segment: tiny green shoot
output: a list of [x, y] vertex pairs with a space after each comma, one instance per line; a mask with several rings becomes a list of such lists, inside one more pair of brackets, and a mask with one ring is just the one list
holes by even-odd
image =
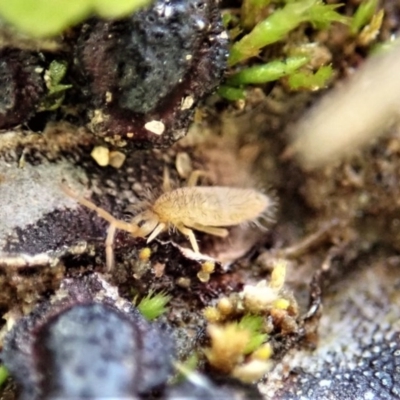
[[400, 45], [400, 39], [391, 37], [390, 39], [381, 43], [374, 44], [374, 45], [370, 48], [369, 55], [375, 55], [382, 54], [386, 52], [390, 51], [395, 47]]
[[289, 87], [293, 90], [308, 90], [313, 91], [318, 90], [327, 86], [329, 82], [333, 75], [333, 70], [332, 66], [328, 65], [320, 67], [314, 74], [312, 71], [299, 71], [292, 74], [288, 77], [288, 81]]
[[141, 299], [137, 307], [146, 319], [150, 321], [157, 318], [168, 310], [166, 306], [172, 297], [164, 292], [161, 292], [156, 294], [151, 290], [145, 297]]
[[253, 315], [247, 314], [241, 318], [241, 319], [237, 324], [240, 329], [244, 329], [250, 333], [250, 338], [245, 348], [244, 354], [248, 354], [253, 352], [258, 348], [267, 340], [268, 336], [267, 334], [262, 332], [263, 324], [263, 316]]
[[351, 33], [354, 35], [358, 34], [364, 26], [368, 24], [373, 16], [377, 9], [378, 4], [378, 0], [365, 0], [360, 4], [355, 13], [351, 21], [350, 28]]
[[173, 382], [174, 384], [179, 383], [185, 380], [189, 375], [195, 371], [198, 366], [199, 359], [198, 355], [195, 351], [194, 353], [190, 354], [187, 359], [182, 362], [178, 363], [175, 364], [175, 368], [177, 369], [177, 375], [173, 378]]
[[281, 9], [277, 10], [264, 20], [257, 24], [251, 32], [238, 41], [232, 46], [228, 60], [228, 64], [232, 66], [247, 59], [258, 55], [260, 50], [264, 47], [268, 45], [284, 39], [289, 32], [298, 27], [301, 23], [308, 22], [319, 28], [326, 27], [333, 22], [349, 23], [349, 19], [334, 10], [341, 5], [327, 5], [319, 0], [299, 0], [301, 1], [290, 2]]
[[9, 375], [9, 373], [5, 366], [4, 365], [0, 365], [0, 386], [1, 388], [4, 384]]
[[376, 13], [372, 16], [371, 20], [362, 30], [358, 35], [358, 43], [362, 46], [368, 46], [371, 42], [375, 40], [379, 33], [383, 22], [384, 12], [383, 8]]
[[260, 21], [268, 6], [271, 2], [271, 0], [243, 0], [241, 8], [241, 24], [245, 29], [250, 30]]
[[278, 60], [272, 61], [266, 64], [258, 65], [243, 69], [231, 77], [227, 79], [227, 85], [236, 86], [247, 84], [261, 84], [279, 79], [283, 77], [291, 74], [306, 64], [309, 60], [309, 58], [305, 56], [297, 56], [295, 57], [290, 57], [282, 61]]
[[69, 84], [65, 84], [61, 83], [66, 74], [67, 70], [67, 62], [54, 60], [50, 64], [49, 68], [45, 74], [45, 80], [48, 91], [38, 110], [40, 111], [49, 110], [54, 110], [60, 107], [64, 99], [65, 95], [65, 91], [73, 86]]
[[149, 0], [68, 0], [0, 0], [0, 16], [6, 21], [13, 25], [22, 32], [38, 37], [46, 37], [56, 35], [60, 33], [67, 28], [76, 24], [93, 14], [106, 18], [120, 18], [149, 3]]
[[245, 92], [244, 90], [240, 88], [236, 88], [226, 85], [221, 85], [218, 90], [218, 94], [222, 97], [228, 100], [233, 101], [241, 100], [245, 99]]

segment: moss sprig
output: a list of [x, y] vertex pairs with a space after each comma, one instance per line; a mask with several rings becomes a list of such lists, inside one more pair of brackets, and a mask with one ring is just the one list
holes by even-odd
[[57, 35], [67, 28], [79, 23], [92, 14], [105, 18], [120, 18], [149, 3], [149, 0], [120, 0], [116, 1], [112, 0], [44, 0], [0, 0], [0, 15], [3, 19], [16, 27], [20, 31], [32, 36], [39, 37], [45, 37]]
[[309, 22], [319, 29], [325, 28], [333, 22], [349, 23], [349, 19], [335, 11], [341, 5], [328, 5], [319, 0], [302, 0], [288, 3], [282, 8], [275, 11], [264, 20], [257, 24], [252, 31], [234, 44], [231, 49], [228, 61], [229, 66], [233, 66], [252, 57], [257, 56], [262, 48], [266, 46], [284, 39], [288, 33], [296, 28], [302, 23]]
[[165, 306], [168, 304], [172, 297], [164, 292], [156, 293], [150, 291], [146, 296], [141, 299], [137, 306], [139, 310], [147, 320], [151, 321], [157, 318], [166, 312], [169, 309]]

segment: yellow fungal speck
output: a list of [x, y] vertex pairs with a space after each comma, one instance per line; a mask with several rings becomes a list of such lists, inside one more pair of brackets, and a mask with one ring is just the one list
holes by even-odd
[[117, 151], [111, 151], [109, 154], [109, 165], [117, 169], [121, 168], [125, 161], [126, 157], [124, 153]]
[[290, 304], [290, 303], [287, 299], [282, 298], [275, 300], [273, 303], [273, 307], [279, 309], [283, 310], [287, 310], [289, 308]]
[[270, 308], [272, 304], [278, 297], [277, 291], [273, 289], [269, 286], [265, 280], [261, 280], [257, 285], [245, 285], [242, 293], [243, 297], [243, 303], [246, 310], [255, 314], [264, 312]]
[[214, 307], [207, 307], [203, 310], [203, 314], [205, 318], [206, 318], [208, 322], [213, 323], [219, 322], [221, 319], [221, 314], [219, 310], [218, 310]]
[[215, 262], [211, 261], [206, 261], [202, 263], [202, 271], [209, 274], [213, 273], [215, 269]]
[[204, 283], [208, 282], [210, 278], [210, 274], [207, 273], [203, 271], [201, 271], [197, 273], [197, 276], [200, 281]]
[[279, 290], [283, 287], [285, 281], [287, 266], [287, 261], [282, 259], [279, 259], [274, 262], [274, 268], [271, 274], [271, 279], [269, 285], [271, 288]]
[[273, 349], [271, 344], [270, 343], [266, 343], [252, 353], [251, 358], [253, 359], [264, 360], [264, 361], [269, 359], [272, 357], [273, 353]]
[[212, 325], [211, 324], [206, 328], [211, 340], [211, 347], [204, 351], [210, 365], [222, 372], [228, 373], [233, 369], [235, 365], [239, 363], [243, 358], [245, 350], [250, 338], [250, 334], [247, 330], [238, 328], [237, 324], [232, 323], [224, 326]]
[[248, 383], [253, 383], [261, 379], [265, 374], [271, 370], [272, 366], [271, 362], [267, 362], [258, 360], [252, 360], [247, 363], [240, 365], [236, 366], [232, 372], [232, 375], [243, 382]]
[[145, 247], [139, 251], [139, 255], [138, 255], [140, 260], [146, 262], [150, 259], [151, 253], [151, 249], [149, 247]]
[[110, 153], [108, 148], [103, 146], [97, 146], [92, 150], [91, 155], [91, 156], [96, 162], [99, 166], [107, 166], [109, 163], [109, 153]]
[[225, 297], [224, 297], [220, 299], [217, 304], [217, 307], [221, 314], [225, 316], [230, 315], [234, 310], [234, 306], [232, 302], [229, 298]]

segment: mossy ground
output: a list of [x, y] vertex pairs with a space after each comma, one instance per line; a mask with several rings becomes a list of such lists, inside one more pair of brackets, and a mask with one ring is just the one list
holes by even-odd
[[[173, 297], [163, 318], [175, 328], [179, 357], [182, 361], [193, 351], [200, 352], [207, 345], [203, 309], [218, 298], [241, 290], [243, 286], [270, 277], [272, 261], [278, 256], [288, 258], [287, 288], [300, 304], [300, 315], [307, 313], [310, 291], [316, 302], [319, 298], [310, 282], [317, 271], [322, 271], [319, 276], [323, 293], [340, 298], [341, 282], [347, 282], [353, 268], [367, 274], [370, 266], [380, 269], [380, 265], [398, 262], [400, 246], [399, 224], [400, 138], [396, 129], [364, 149], [357, 150], [353, 156], [319, 169], [305, 170], [295, 158], [283, 158], [289, 142], [287, 132], [305, 112], [324, 93], [307, 91], [291, 92], [284, 81], [248, 89], [246, 100], [228, 103], [215, 94], [200, 109], [203, 117], [194, 124], [188, 136], [167, 151], [149, 150], [129, 154], [123, 167], [119, 170], [98, 167], [90, 157], [87, 136], [82, 135], [82, 140], [63, 142], [63, 136], [41, 137], [31, 141], [25, 139], [26, 133], [15, 132], [12, 142], [0, 138], [0, 159], [3, 164], [18, 161], [23, 147], [27, 169], [14, 172], [23, 177], [26, 170], [34, 171], [36, 165], [43, 165], [50, 170], [57, 164], [66, 162], [79, 171], [80, 179], [96, 193], [92, 197], [95, 202], [121, 218], [126, 205], [149, 189], [158, 190], [161, 186], [162, 168], [167, 164], [176, 183], [183, 184], [184, 180], [175, 169], [176, 154], [187, 153], [194, 167], [209, 170], [212, 184], [239, 185], [247, 184], [273, 191], [280, 204], [276, 220], [267, 233], [241, 227], [232, 229], [229, 240], [222, 240], [199, 234], [198, 238], [205, 253], [225, 261], [230, 266], [224, 269], [219, 264], [207, 283], [199, 282], [197, 275], [202, 266], [195, 260], [188, 260], [170, 240], [188, 246], [183, 236], [167, 234], [150, 246], [152, 256], [146, 261], [140, 260], [140, 250], [147, 244], [122, 232], [117, 235], [115, 247], [117, 266], [108, 279], [120, 289], [121, 296], [131, 299], [136, 292], [144, 296], [149, 290], [164, 291]], [[106, 225], [85, 209], [62, 205], [42, 212], [42, 217], [20, 227], [18, 236], [6, 241], [17, 253], [38, 248], [41, 252], [50, 250], [58, 269], [24, 267], [17, 273], [9, 268], [3, 267], [1, 307], [5, 313], [11, 310], [27, 311], [56, 288], [63, 276], [84, 274], [104, 270], [104, 237]], [[308, 35], [331, 54], [335, 75], [331, 86], [338, 85], [365, 61], [368, 52], [354, 43], [341, 24], [334, 24], [329, 31], [308, 33], [307, 29], [288, 36], [284, 45], [294, 44], [299, 36]], [[272, 338], [277, 365], [300, 338], [306, 347], [318, 346], [315, 322], [310, 316], [301, 333], [286, 337], [279, 332]], [[389, 0], [385, 5], [386, 14], [379, 38], [382, 42], [398, 27], [399, 9]], [[14, 398], [13, 383], [5, 386], [2, 399]], [[75, 251], [77, 241], [85, 241], [89, 245], [80, 253]], [[76, 182], [78, 173], [65, 169], [66, 178]], [[36, 198], [38, 188], [27, 187], [27, 195]], [[15, 178], [5, 174], [1, 186]], [[368, 304], [362, 298], [359, 305], [369, 311]], [[355, 6], [349, 1], [344, 7], [350, 12]], [[265, 51], [263, 58], [277, 50], [273, 47]], [[313, 235], [315, 239], [304, 244], [304, 239]]]

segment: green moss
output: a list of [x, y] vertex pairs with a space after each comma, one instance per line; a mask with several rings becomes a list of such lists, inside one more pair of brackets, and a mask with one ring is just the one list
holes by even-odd
[[169, 301], [171, 300], [171, 296], [167, 295], [164, 291], [156, 294], [151, 290], [144, 298], [142, 298], [137, 307], [146, 319], [150, 321], [157, 318], [168, 310], [166, 306]]
[[243, 69], [227, 80], [227, 84], [233, 86], [248, 84], [260, 84], [276, 80], [293, 73], [301, 67], [305, 65], [309, 60], [306, 56], [300, 56], [298, 57], [290, 57], [282, 61], [276, 60], [266, 64], [258, 65], [248, 68]]
[[[341, 15], [338, 11], [342, 4], [327, 4], [322, 0], [243, 0], [240, 15], [224, 14], [225, 25], [229, 31], [232, 44], [228, 61], [231, 68], [226, 79], [219, 91], [220, 95], [229, 100], [235, 100], [244, 99], [246, 85], [259, 85], [284, 78], [290, 90], [306, 90], [313, 91], [326, 88], [334, 75], [334, 70], [331, 65], [326, 65], [332, 61], [329, 56], [320, 58], [320, 53], [312, 49], [318, 49], [318, 42], [309, 41], [312, 36], [307, 35], [303, 30], [305, 23], [310, 25], [317, 31], [328, 30], [333, 22], [349, 25], [348, 33], [349, 37], [357, 36], [357, 44], [367, 46], [374, 40], [379, 31], [382, 11], [378, 11], [378, 0], [364, 0], [358, 8], [352, 17]], [[268, 50], [264, 51], [265, 47], [282, 41], [282, 46], [276, 46], [271, 52], [277, 59], [264, 63], [257, 58], [263, 49], [262, 55], [268, 55]], [[244, 62], [252, 63], [251, 67], [239, 65]], [[295, 40], [291, 41], [292, 36]]]
[[378, 0], [366, 0], [361, 3], [357, 9], [352, 19], [350, 27], [351, 33], [354, 35], [358, 34], [364, 26], [368, 24], [373, 16], [377, 9], [378, 4]]
[[245, 28], [243, 29], [249, 30], [253, 28], [262, 18], [261, 18], [266, 11], [268, 6], [271, 2], [271, 0], [243, 0], [241, 8], [241, 25]]
[[333, 69], [330, 65], [328, 66], [322, 66], [314, 73], [311, 71], [300, 71], [296, 72], [289, 76], [288, 81], [289, 87], [293, 90], [308, 90], [312, 91], [314, 90], [318, 90], [327, 86], [333, 75]]
[[263, 333], [263, 329], [264, 321], [262, 316], [246, 314], [238, 323], [238, 328], [246, 330], [251, 334], [249, 340], [245, 347], [244, 354], [248, 354], [251, 353], [257, 349], [267, 340], [268, 336], [267, 334]]
[[72, 85], [62, 83], [67, 71], [67, 63], [63, 61], [57, 61], [55, 60], [50, 63], [49, 69], [45, 72], [45, 78], [46, 84], [48, 91], [46, 96], [39, 108], [39, 111], [50, 110], [54, 110], [60, 107], [64, 99], [65, 95], [65, 91], [72, 87]]
[[247, 59], [258, 55], [261, 49], [268, 45], [284, 39], [288, 33], [296, 28], [301, 24], [305, 22], [310, 22], [316, 27], [320, 29], [326, 28], [333, 22], [349, 23], [348, 18], [334, 11], [341, 5], [327, 5], [318, 0], [298, 0], [287, 4], [282, 8], [275, 11], [268, 17], [256, 25], [252, 31], [241, 39], [232, 45], [228, 61], [229, 65], [232, 66]]
[[198, 354], [195, 352], [191, 354], [190, 354], [187, 359], [180, 363], [176, 363], [177, 374], [176, 375], [173, 379], [173, 383], [176, 384], [181, 382], [185, 380], [192, 373], [196, 370], [198, 366], [199, 360]]
[[36, 37], [43, 37], [57, 35], [67, 28], [81, 22], [92, 14], [106, 18], [119, 18], [128, 14], [136, 9], [149, 3], [149, 0], [67, 0], [0, 0], [0, 16], [14, 26], [20, 31]]
[[243, 89], [231, 87], [227, 85], [222, 85], [218, 90], [218, 94], [222, 97], [226, 99], [231, 101], [235, 101], [243, 99], [245, 99], [245, 92]]
[[9, 375], [9, 373], [5, 366], [4, 365], [0, 365], [0, 386], [1, 388], [4, 384]]
[[393, 38], [393, 37], [388, 40], [380, 43], [377, 43], [370, 48], [369, 55], [376, 55], [385, 53], [399, 46], [400, 46], [400, 40], [397, 38]]

